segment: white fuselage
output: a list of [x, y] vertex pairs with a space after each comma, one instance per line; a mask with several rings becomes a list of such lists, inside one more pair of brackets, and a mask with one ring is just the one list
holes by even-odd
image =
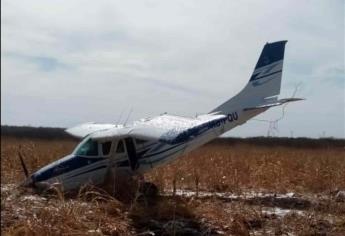
[[[132, 175], [143, 174], [155, 167], [166, 164], [212, 140], [235, 127], [244, 123], [249, 119], [267, 109], [263, 109], [259, 111], [235, 111], [229, 114], [226, 118], [210, 127], [204, 126], [205, 131], [189, 140], [188, 141], [174, 144], [165, 143], [157, 139], [153, 139], [142, 145], [136, 145], [136, 152], [140, 153], [146, 150], [145, 154], [138, 158], [138, 168], [133, 169], [130, 164], [127, 147], [124, 145], [124, 153], [117, 153], [115, 149], [120, 139], [111, 140], [112, 143], [109, 155], [101, 157], [90, 157], [76, 156], [74, 152], [69, 156], [52, 163], [35, 173], [43, 172], [51, 168], [59, 169], [55, 166], [61, 165], [65, 160], [69, 161], [78, 158], [80, 163], [76, 163], [75, 168], [65, 172], [63, 168], [61, 173], [43, 181], [49, 184], [59, 183], [63, 185], [64, 190], [70, 190], [79, 187], [84, 184], [102, 184], [108, 171], [117, 172], [128, 175]], [[84, 143], [84, 140], [76, 149]], [[80, 164], [86, 161], [85, 165]]]

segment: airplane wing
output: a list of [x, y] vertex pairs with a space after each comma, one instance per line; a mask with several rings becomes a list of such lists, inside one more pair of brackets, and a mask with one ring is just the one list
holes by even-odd
[[133, 126], [122, 128], [110, 128], [101, 132], [95, 132], [91, 135], [93, 139], [105, 139], [115, 137], [119, 138], [129, 136], [149, 140], [159, 140], [166, 143], [174, 144], [190, 140], [194, 137], [203, 133], [216, 126], [221, 124], [228, 117], [225, 115], [211, 114], [201, 115], [194, 118], [183, 117], [164, 114], [153, 118], [143, 119], [134, 123]]
[[227, 117], [226, 115], [208, 114], [198, 116], [194, 118], [183, 117], [170, 115], [165, 114], [154, 118], [141, 121], [135, 124], [133, 130], [128, 133], [136, 137], [147, 138], [154, 138], [159, 140], [170, 144], [174, 144], [190, 140], [194, 137], [199, 135], [216, 126], [221, 124]]
[[82, 138], [88, 135], [97, 131], [113, 129], [114, 128], [118, 128], [119, 126], [120, 125], [110, 124], [104, 124], [89, 122], [91, 123], [86, 123], [70, 128], [66, 129], [65, 131], [75, 137]]

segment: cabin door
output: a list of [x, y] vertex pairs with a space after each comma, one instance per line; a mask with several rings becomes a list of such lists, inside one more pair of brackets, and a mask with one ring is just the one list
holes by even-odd
[[138, 167], [138, 160], [134, 143], [132, 138], [125, 138], [125, 142], [128, 156], [131, 168], [133, 169], [131, 170], [136, 170]]

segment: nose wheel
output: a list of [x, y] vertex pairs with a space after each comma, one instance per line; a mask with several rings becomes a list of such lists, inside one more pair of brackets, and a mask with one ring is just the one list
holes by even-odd
[[150, 182], [145, 181], [144, 177], [143, 176], [139, 176], [139, 184], [138, 191], [137, 200], [141, 201], [144, 200], [144, 202], [150, 202], [153, 200], [157, 199], [159, 192], [158, 187], [154, 184]]
[[104, 189], [113, 196], [120, 200], [125, 202], [135, 200], [141, 202], [143, 201], [147, 203], [156, 200], [159, 194], [158, 187], [154, 184], [150, 182], [145, 181], [144, 176], [140, 175], [130, 176], [127, 172], [113, 171], [114, 172], [109, 171], [109, 173], [105, 175], [105, 180], [102, 186], [103, 190]]
[[159, 190], [158, 192], [158, 187], [154, 184], [150, 182], [145, 182], [141, 184], [139, 188], [139, 193], [140, 193], [146, 197], [151, 198], [156, 198], [158, 196]]

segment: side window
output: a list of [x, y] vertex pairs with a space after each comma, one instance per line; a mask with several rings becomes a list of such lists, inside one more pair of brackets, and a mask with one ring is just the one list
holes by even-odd
[[116, 153], [124, 153], [125, 152], [124, 145], [122, 140], [121, 139], [118, 143], [116, 151]]
[[104, 156], [109, 155], [111, 147], [111, 141], [107, 141], [107, 142], [102, 143], [102, 150]]

